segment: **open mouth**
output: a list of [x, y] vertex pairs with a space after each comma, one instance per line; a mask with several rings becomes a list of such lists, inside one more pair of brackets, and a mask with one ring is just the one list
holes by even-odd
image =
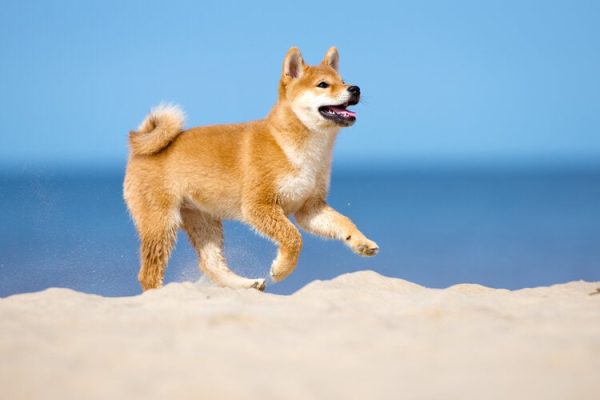
[[347, 109], [350, 104], [348, 102], [338, 105], [321, 106], [318, 110], [323, 117], [332, 121], [340, 125], [348, 126], [354, 123], [356, 119], [356, 113]]

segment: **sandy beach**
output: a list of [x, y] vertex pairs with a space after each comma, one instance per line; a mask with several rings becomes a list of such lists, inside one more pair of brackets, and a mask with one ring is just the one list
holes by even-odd
[[399, 399], [597, 399], [600, 394], [600, 295], [590, 295], [600, 287], [600, 283], [574, 282], [548, 287], [508, 291], [467, 284], [432, 290], [403, 280], [385, 277], [369, 270], [340, 276], [330, 281], [314, 281], [289, 297], [248, 290], [223, 289], [206, 283], [172, 283], [159, 290], [133, 297], [107, 298], [58, 288], [0, 299], [0, 381], [2, 399], [106, 399], [133, 398], [158, 399]]

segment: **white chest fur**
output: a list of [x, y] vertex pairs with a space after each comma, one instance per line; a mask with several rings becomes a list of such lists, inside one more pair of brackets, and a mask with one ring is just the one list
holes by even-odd
[[317, 190], [319, 183], [324, 182], [328, 185], [333, 144], [335, 137], [335, 132], [319, 132], [313, 134], [300, 146], [284, 143], [280, 144], [289, 162], [293, 168], [292, 172], [280, 178], [279, 182], [279, 197], [287, 207], [292, 212], [299, 208], [309, 196]]

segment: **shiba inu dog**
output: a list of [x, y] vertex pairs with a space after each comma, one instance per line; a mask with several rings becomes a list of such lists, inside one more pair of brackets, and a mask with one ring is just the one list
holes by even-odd
[[139, 280], [143, 290], [161, 287], [165, 269], [179, 226], [185, 230], [199, 257], [201, 271], [219, 285], [236, 288], [255, 288], [264, 291], [266, 280], [241, 277], [228, 268], [223, 254], [223, 219], [235, 219], [246, 223], [278, 245], [278, 251], [270, 270], [271, 280], [277, 282], [288, 276], [295, 268], [302, 245], [301, 234], [287, 216], [294, 214], [299, 226], [309, 232], [323, 237], [342, 240], [358, 255], [373, 256], [378, 252], [378, 246], [357, 229], [350, 219], [333, 210], [326, 202], [329, 186], [333, 145], [340, 128], [353, 125], [357, 115], [346, 107], [359, 103], [360, 91], [358, 86], [346, 84], [338, 74], [339, 58], [336, 47], [330, 48], [322, 62], [314, 67], [306, 65], [299, 50], [293, 46], [286, 54], [280, 79], [278, 100], [265, 119], [246, 123], [197, 127], [184, 130], [184, 114], [177, 106], [163, 105], [152, 110], [136, 131], [129, 134], [130, 153], [124, 183], [124, 197], [141, 240]]

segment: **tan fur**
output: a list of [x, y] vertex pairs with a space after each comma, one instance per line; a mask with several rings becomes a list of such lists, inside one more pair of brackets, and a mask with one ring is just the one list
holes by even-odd
[[139, 126], [137, 132], [133, 131], [129, 134], [131, 153], [137, 155], [146, 155], [155, 154], [170, 144], [182, 130], [184, 125], [184, 114], [178, 107], [173, 105], [161, 104], [152, 110], [150, 113]]
[[[248, 123], [197, 127], [183, 131], [183, 113], [175, 106], [163, 106], [152, 111], [137, 131], [130, 133], [130, 154], [124, 184], [124, 197], [138, 231], [141, 243], [141, 265], [138, 278], [144, 290], [161, 287], [165, 268], [179, 226], [184, 229], [198, 254], [202, 271], [218, 284], [225, 286], [264, 289], [266, 280], [242, 278], [228, 268], [223, 253], [222, 219], [234, 219], [243, 221], [278, 245], [278, 254], [271, 266], [272, 281], [282, 280], [295, 269], [302, 243], [301, 234], [287, 216], [295, 214], [298, 224], [307, 231], [324, 237], [342, 240], [359, 255], [375, 255], [379, 247], [364, 236], [349, 219], [329, 207], [326, 202], [329, 184], [333, 143], [341, 126], [321, 116], [315, 108], [319, 105], [336, 105], [348, 100], [348, 86], [341, 79], [337, 71], [339, 60], [337, 49], [331, 47], [322, 63], [316, 66], [306, 66], [298, 49], [291, 47], [286, 56], [280, 81], [278, 102], [265, 119]], [[322, 79], [331, 85], [326, 89], [315, 87]]]

